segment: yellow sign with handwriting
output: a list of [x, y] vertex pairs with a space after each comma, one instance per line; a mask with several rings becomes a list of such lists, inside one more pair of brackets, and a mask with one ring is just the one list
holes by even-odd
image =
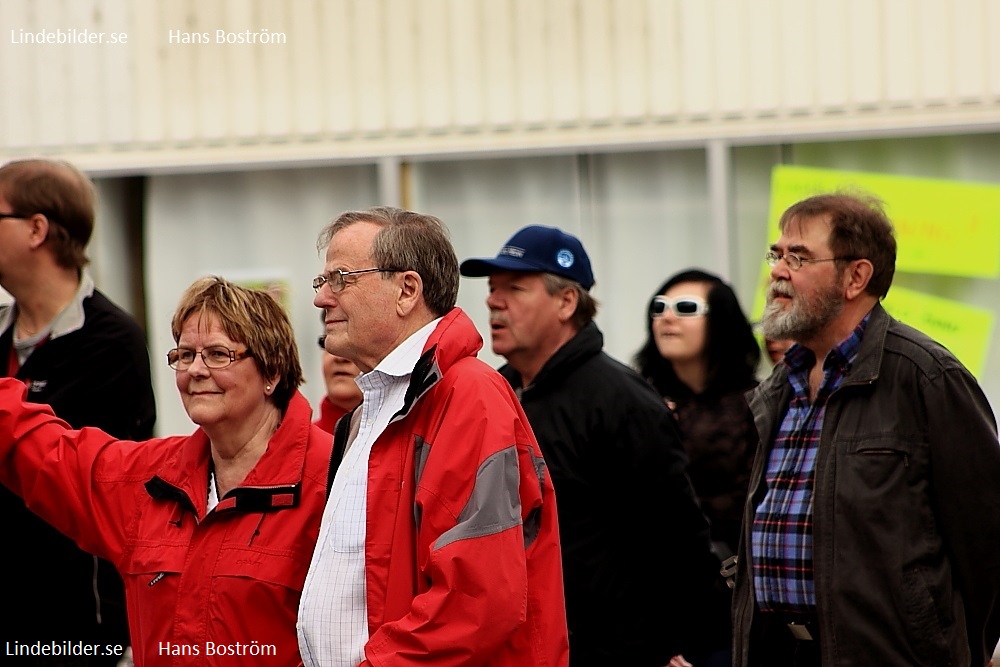
[[772, 173], [769, 243], [778, 238], [777, 221], [789, 206], [812, 195], [837, 191], [862, 191], [878, 197], [885, 205], [885, 210], [895, 227], [897, 240], [896, 271], [930, 274], [986, 278], [1000, 277], [1000, 186], [931, 179], [779, 165]]
[[975, 376], [979, 377], [983, 370], [992, 335], [995, 317], [992, 311], [959, 302], [893, 286], [883, 301], [884, 308], [895, 318], [921, 331], [950, 350]]

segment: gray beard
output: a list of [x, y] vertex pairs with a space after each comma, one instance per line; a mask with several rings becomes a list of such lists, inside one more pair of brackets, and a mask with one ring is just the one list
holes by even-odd
[[806, 303], [793, 301], [789, 309], [782, 311], [778, 304], [769, 299], [762, 316], [761, 331], [766, 338], [774, 340], [786, 339], [798, 341], [813, 339], [831, 322], [839, 315], [843, 308], [843, 304], [837, 292], [832, 291], [818, 295], [815, 303]]

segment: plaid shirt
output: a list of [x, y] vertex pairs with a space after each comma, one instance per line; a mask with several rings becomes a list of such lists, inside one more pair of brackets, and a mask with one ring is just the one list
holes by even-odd
[[760, 610], [790, 612], [815, 611], [815, 595], [812, 564], [813, 541], [812, 536], [813, 492], [816, 461], [828, 398], [841, 385], [857, 354], [869, 316], [866, 316], [852, 334], [830, 351], [823, 363], [824, 376], [814, 404], [809, 402], [809, 374], [815, 363], [815, 355], [804, 346], [795, 345], [785, 355], [784, 362], [789, 368], [788, 380], [794, 392], [788, 410], [781, 424], [768, 459], [765, 477], [767, 492], [761, 504], [757, 507], [751, 533], [752, 570], [756, 600]]

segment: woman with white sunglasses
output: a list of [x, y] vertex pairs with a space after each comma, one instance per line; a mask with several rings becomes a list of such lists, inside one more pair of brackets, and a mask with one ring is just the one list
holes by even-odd
[[[756, 384], [755, 373], [761, 354], [751, 327], [731, 287], [716, 275], [691, 268], [672, 276], [655, 293], [648, 305], [646, 342], [633, 359], [636, 367], [675, 412], [690, 465], [688, 472], [703, 509], [712, 524], [712, 538], [721, 561], [736, 552], [748, 480], [757, 442], [753, 419], [743, 395]], [[731, 637], [727, 595], [722, 593], [714, 616], [719, 626], [714, 644], [720, 649], [709, 664], [726, 664]]]

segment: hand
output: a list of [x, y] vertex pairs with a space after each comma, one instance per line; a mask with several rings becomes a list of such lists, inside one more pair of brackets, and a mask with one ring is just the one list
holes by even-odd
[[665, 667], [694, 667], [692, 663], [688, 662], [682, 655], [675, 655]]

